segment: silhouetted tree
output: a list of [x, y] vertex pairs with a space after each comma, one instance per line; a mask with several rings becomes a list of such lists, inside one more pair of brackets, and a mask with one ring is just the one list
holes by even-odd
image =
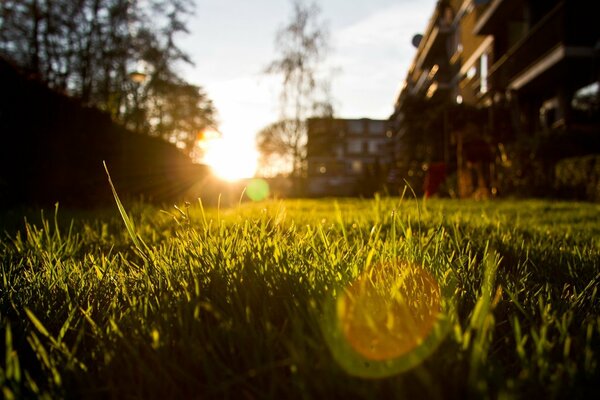
[[148, 117], [151, 134], [172, 142], [187, 153], [191, 152], [203, 129], [216, 124], [214, 117], [216, 113], [212, 102], [200, 87], [181, 81], [168, 81], [154, 80], [151, 85], [148, 108]]
[[325, 25], [319, 20], [320, 10], [315, 3], [307, 4], [300, 0], [294, 0], [293, 5], [293, 14], [288, 24], [279, 30], [276, 36], [276, 47], [279, 55], [266, 69], [266, 73], [281, 76], [282, 80], [282, 88], [280, 96], [281, 119], [258, 133], [258, 146], [265, 158], [276, 155], [290, 162], [292, 176], [300, 176], [303, 168], [306, 142], [306, 119], [312, 115], [333, 115], [333, 108], [328, 98], [328, 90], [327, 81], [319, 76], [320, 69], [328, 44], [328, 34]]
[[[175, 65], [180, 62], [191, 63], [189, 56], [176, 45], [175, 36], [187, 32], [185, 18], [193, 12], [193, 0], [1, 0], [0, 5], [0, 54], [11, 59], [29, 73], [37, 77], [51, 87], [80, 98], [84, 104], [92, 105], [108, 111], [114, 119], [130, 127], [151, 129], [153, 134], [173, 140], [172, 135], [180, 137], [184, 128], [190, 130], [184, 135], [188, 138], [197, 136], [197, 127], [212, 124], [214, 109], [200, 88], [186, 83], [175, 71]], [[170, 119], [182, 117], [187, 121], [171, 121], [167, 124], [152, 124], [148, 119], [157, 117], [156, 112], [165, 109], [155, 107], [156, 103], [165, 102], [167, 97], [181, 109], [167, 113]], [[141, 67], [146, 77], [143, 83], [132, 82], [129, 73]], [[190, 115], [190, 110], [199, 111], [195, 118]], [[157, 132], [164, 125], [165, 131]], [[170, 94], [164, 90], [174, 90]], [[193, 103], [184, 105], [187, 100]]]
[[284, 164], [290, 166], [292, 175], [296, 174], [303, 169], [303, 165], [306, 157], [306, 132], [304, 121], [282, 120], [273, 123], [262, 129], [257, 136], [257, 146], [262, 158], [261, 163], [266, 166], [276, 164]]

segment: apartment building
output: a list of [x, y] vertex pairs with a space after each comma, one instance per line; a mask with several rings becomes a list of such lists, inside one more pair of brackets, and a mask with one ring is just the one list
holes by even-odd
[[575, 124], [583, 122], [577, 112], [577, 99], [583, 92], [598, 91], [598, 81], [600, 77], [600, 25], [590, 2], [579, 0], [494, 0], [479, 14], [472, 34], [491, 38], [490, 50], [494, 56], [487, 71], [489, 88], [498, 101], [506, 96], [518, 114], [518, 120], [515, 125], [518, 135], [546, 129], [567, 129]]
[[[431, 191], [435, 192], [435, 188], [424, 188], [426, 177], [434, 170], [445, 174], [446, 169], [456, 169], [456, 158], [453, 146], [452, 128], [451, 123], [456, 117], [455, 106], [463, 101], [458, 95], [458, 84], [456, 77], [460, 67], [460, 32], [456, 24], [460, 1], [438, 2], [423, 34], [413, 37], [413, 44], [418, 48], [398, 95], [390, 122], [393, 134], [394, 160], [392, 171], [394, 175], [401, 177], [409, 183], [417, 193]], [[435, 177], [436, 183], [444, 179]], [[430, 170], [431, 165], [436, 167]]]
[[600, 26], [589, 2], [577, 0], [447, 0], [438, 2], [424, 34], [415, 38], [417, 51], [397, 99], [394, 112], [390, 118], [394, 142], [394, 167], [409, 177], [419, 175], [424, 181], [429, 164], [443, 164], [446, 171], [456, 172], [459, 196], [466, 197], [479, 194], [490, 195], [496, 190], [494, 180], [494, 161], [500, 145], [520, 137], [537, 135], [559, 130], [586, 129], [598, 133], [598, 117], [600, 66]]
[[308, 120], [307, 163], [307, 194], [311, 196], [347, 196], [368, 195], [377, 190], [391, 161], [392, 154], [391, 141], [392, 132], [388, 128], [388, 120], [358, 119], [314, 118]]

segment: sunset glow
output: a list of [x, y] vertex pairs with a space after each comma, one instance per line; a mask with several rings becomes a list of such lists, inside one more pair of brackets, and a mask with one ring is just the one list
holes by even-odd
[[225, 138], [217, 138], [209, 141], [206, 145], [206, 152], [203, 158], [203, 162], [210, 166], [214, 174], [223, 179], [230, 181], [253, 177], [257, 168], [258, 153], [255, 148], [242, 146], [234, 140]]

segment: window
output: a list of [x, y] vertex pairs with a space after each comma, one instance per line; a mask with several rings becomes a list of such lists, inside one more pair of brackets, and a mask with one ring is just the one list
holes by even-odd
[[370, 121], [369, 124], [369, 132], [372, 134], [383, 134], [385, 131], [386, 126], [384, 121]]
[[357, 174], [362, 172], [362, 162], [359, 160], [353, 160], [351, 164], [351, 172], [355, 173]]
[[371, 154], [377, 154], [379, 149], [379, 143], [375, 141], [370, 141], [368, 144], [368, 152]]
[[349, 121], [348, 124], [348, 129], [351, 134], [362, 134], [364, 131], [364, 124], [362, 120], [357, 120], [355, 121]]
[[576, 119], [581, 121], [598, 119], [600, 108], [599, 96], [600, 88], [597, 81], [581, 88], [575, 92], [571, 101], [571, 106], [575, 114]]
[[480, 92], [483, 93], [487, 93], [488, 89], [488, 55], [489, 54], [485, 53], [481, 55], [480, 64]]
[[362, 142], [359, 140], [349, 140], [347, 144], [347, 152], [351, 154], [360, 154], [362, 151]]

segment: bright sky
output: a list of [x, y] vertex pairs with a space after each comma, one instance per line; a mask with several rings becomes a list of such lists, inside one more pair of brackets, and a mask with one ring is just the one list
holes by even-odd
[[[278, 101], [280, 83], [273, 77], [266, 76], [263, 71], [276, 56], [274, 41], [276, 32], [288, 22], [292, 13], [291, 0], [197, 0], [196, 15], [187, 22], [192, 34], [180, 39], [180, 44], [191, 56], [196, 65], [185, 69], [183, 74], [188, 80], [205, 88], [218, 110], [219, 128], [227, 142], [241, 149], [254, 149], [256, 132], [279, 118]], [[437, 0], [320, 0], [321, 18], [329, 28], [331, 49], [327, 57], [327, 62], [338, 69], [331, 84], [336, 116], [343, 118], [388, 118], [392, 112], [395, 99], [415, 52], [410, 40], [414, 34], [423, 32]]]

